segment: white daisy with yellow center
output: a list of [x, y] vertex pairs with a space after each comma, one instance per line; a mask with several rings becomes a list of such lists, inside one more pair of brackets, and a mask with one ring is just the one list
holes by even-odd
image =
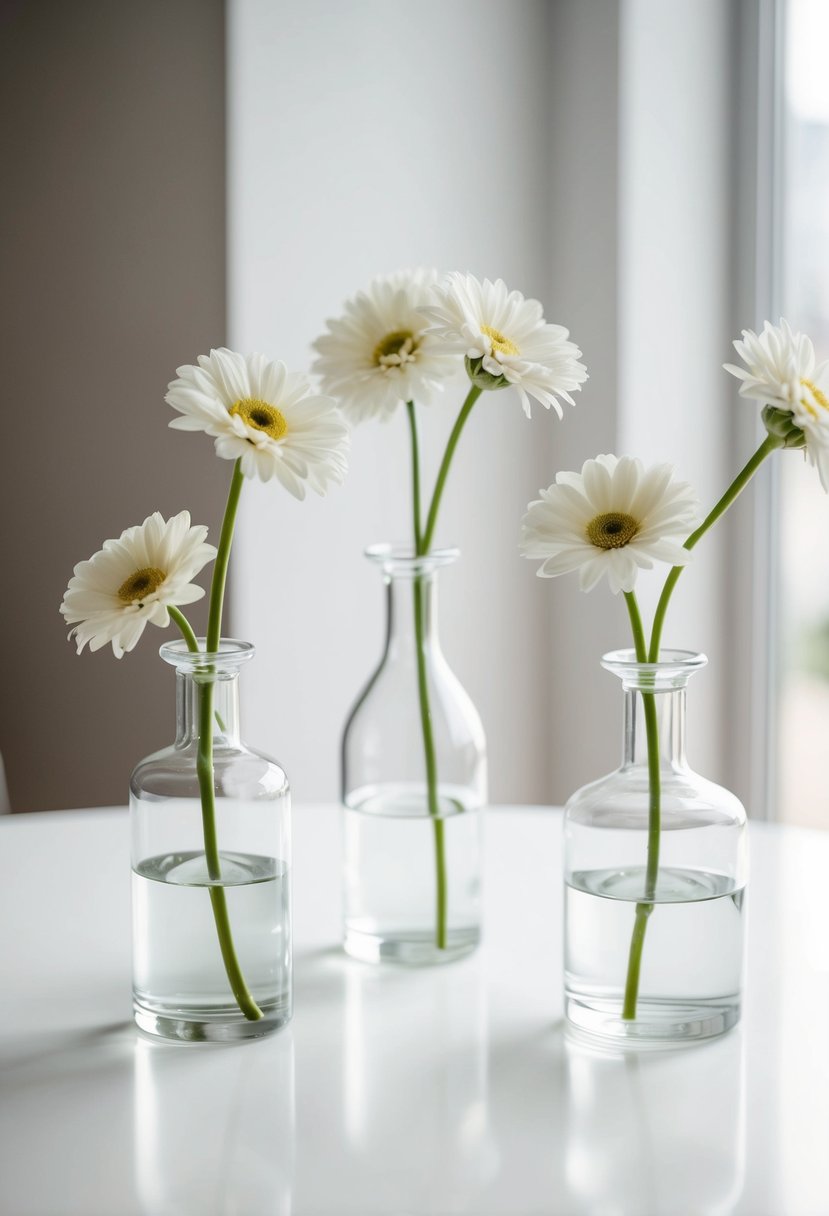
[[794, 332], [783, 318], [777, 327], [767, 321], [761, 335], [746, 329], [733, 345], [746, 367], [724, 364], [725, 369], [740, 380], [740, 395], [761, 402], [765, 407], [763, 420], [770, 433], [777, 435], [785, 446], [804, 448], [811, 464], [817, 467], [824, 490], [829, 491], [829, 384], [827, 380], [827, 361], [817, 364], [813, 343], [808, 336]]
[[189, 512], [183, 511], [166, 522], [157, 511], [140, 525], [129, 528], [119, 538], [105, 541], [103, 547], [88, 560], [76, 565], [60, 609], [68, 624], [73, 626], [69, 636], [76, 641], [79, 654], [87, 643], [92, 652], [110, 643], [117, 659], [134, 648], [148, 623], [165, 628], [169, 623], [168, 606], [190, 604], [204, 596], [204, 589], [190, 581], [217, 555], [215, 547], [204, 542], [208, 529], [204, 526], [191, 526]]
[[527, 417], [531, 415], [530, 396], [548, 408], [553, 407], [561, 418], [563, 411], [558, 398], [574, 405], [571, 393], [579, 389], [587, 378], [586, 368], [579, 360], [582, 352], [569, 339], [568, 329], [544, 321], [542, 304], [507, 288], [502, 280], [479, 282], [474, 276], [453, 272], [434, 289], [431, 303], [421, 310], [432, 323], [431, 334], [442, 339], [449, 348], [465, 355], [468, 374], [474, 383], [485, 390], [512, 386], [517, 390]]
[[302, 500], [307, 486], [323, 495], [331, 482], [341, 483], [347, 470], [349, 431], [332, 398], [315, 394], [307, 377], [288, 372], [284, 364], [257, 354], [247, 356], [222, 348], [199, 357], [197, 364], [177, 368], [178, 379], [170, 383], [165, 400], [182, 415], [168, 424], [180, 430], [203, 431], [214, 438], [217, 455], [240, 462], [243, 475], [267, 481], [275, 476], [291, 494]]
[[400, 404], [410, 401], [428, 405], [435, 392], [442, 390], [444, 380], [459, 371], [461, 361], [439, 341], [427, 333], [428, 323], [418, 308], [429, 301], [431, 288], [438, 279], [437, 270], [415, 269], [375, 278], [364, 291], [345, 303], [342, 317], [327, 320], [328, 331], [312, 344], [318, 355], [312, 369], [320, 376], [323, 390], [336, 398], [353, 423], [375, 416], [387, 419]]
[[552, 577], [579, 570], [581, 590], [590, 591], [605, 575], [613, 592], [632, 592], [639, 569], [651, 569], [655, 560], [684, 566], [692, 555], [681, 545], [695, 526], [699, 503], [689, 484], [678, 480], [671, 465], [662, 464], [646, 469], [638, 459], [607, 454], [585, 462], [580, 473], [560, 472], [554, 484], [542, 491], [540, 500], [530, 503], [522, 524], [521, 553], [529, 559], [543, 559], [537, 572], [540, 577]]

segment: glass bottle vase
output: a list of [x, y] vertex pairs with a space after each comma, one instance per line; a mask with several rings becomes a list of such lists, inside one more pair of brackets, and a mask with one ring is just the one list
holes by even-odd
[[451, 961], [472, 952], [480, 940], [480, 885], [482, 812], [487, 796], [485, 738], [478, 713], [443, 656], [437, 632], [437, 571], [457, 559], [457, 550], [442, 550], [415, 558], [409, 550], [380, 545], [367, 549], [367, 557], [379, 568], [385, 585], [387, 616], [385, 648], [380, 662], [354, 706], [345, 727], [342, 745], [342, 798], [344, 806], [344, 949], [363, 961], [426, 965]]
[[175, 1040], [230, 1041], [267, 1034], [290, 1020], [292, 1008], [290, 862], [290, 791], [286, 775], [276, 762], [246, 747], [239, 736], [239, 670], [255, 653], [248, 643], [223, 639], [216, 654], [189, 652], [182, 640], [162, 645], [161, 657], [176, 668], [177, 730], [175, 743], [138, 763], [130, 780], [133, 916], [133, 985], [135, 1022], [146, 1033]]
[[665, 1043], [707, 1038], [729, 1029], [739, 1019], [743, 968], [747, 848], [745, 811], [735, 795], [691, 771], [685, 753], [686, 686], [692, 674], [707, 663], [704, 656], [685, 651], [663, 650], [660, 663], [638, 663], [633, 651], [617, 651], [603, 657], [603, 666], [621, 679], [624, 692], [623, 758], [621, 768], [574, 793], [565, 807], [565, 1011], [571, 1024], [592, 1035], [634, 1043]]

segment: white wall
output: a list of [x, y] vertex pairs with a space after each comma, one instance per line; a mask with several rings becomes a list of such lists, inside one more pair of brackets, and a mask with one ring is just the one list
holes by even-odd
[[[419, 263], [495, 276], [547, 302], [550, 292], [550, 142], [543, 137], [549, 109], [548, 64], [550, 7], [528, 1], [509, 9], [491, 0], [430, 0], [414, 5], [393, 0], [310, 0], [302, 5], [264, 0], [232, 0], [229, 6], [229, 196], [230, 344], [263, 351], [299, 368], [309, 365], [309, 344], [344, 300], [375, 274]], [[246, 678], [247, 734], [285, 763], [299, 799], [334, 798], [338, 787], [338, 740], [346, 712], [379, 656], [382, 625], [381, 583], [360, 554], [366, 543], [409, 536], [405, 417], [385, 426], [367, 423], [355, 432], [349, 482], [326, 499], [297, 504], [272, 486], [246, 486], [235, 555], [234, 631], [256, 642], [260, 657]], [[485, 395], [465, 434], [442, 513], [438, 541], [460, 544], [464, 560], [443, 577], [442, 636], [448, 658], [480, 709], [489, 738], [492, 799], [528, 801], [548, 799], [550, 643], [544, 623], [550, 605], [529, 564], [517, 557], [519, 521], [527, 502], [553, 476], [553, 444], [563, 424], [540, 408], [529, 423], [512, 392]], [[432, 472], [461, 399], [458, 391], [423, 417], [426, 468]], [[551, 319], [568, 323], [565, 300]]]
[[[621, 695], [598, 661], [602, 651], [630, 643], [625, 605], [602, 589], [583, 597], [574, 578], [540, 582], [517, 554], [518, 523], [527, 501], [562, 468], [573, 468], [602, 450], [675, 460], [708, 504], [724, 489], [732, 467], [729, 380], [719, 369], [732, 335], [732, 254], [733, 6], [714, 0], [687, 5], [650, 0], [564, 0], [535, 2], [358, 0], [298, 4], [232, 0], [229, 6], [230, 342], [304, 366], [324, 319], [375, 273], [421, 262], [496, 276], [545, 302], [549, 318], [567, 324], [583, 350], [591, 378], [563, 424], [540, 410], [530, 424], [507, 392], [483, 398], [466, 434], [444, 510], [439, 540], [461, 544], [465, 560], [444, 578], [443, 631], [446, 653], [480, 709], [489, 735], [493, 800], [555, 802], [617, 761]], [[365, 543], [408, 535], [405, 420], [386, 426], [367, 424], [355, 432], [350, 481], [326, 501], [296, 504], [267, 486], [247, 487], [236, 557], [234, 628], [260, 646], [258, 669], [247, 678], [248, 733], [285, 762], [301, 799], [336, 796], [337, 740], [347, 708], [378, 655], [381, 633], [381, 589], [359, 556]], [[724, 772], [723, 711], [729, 652], [725, 637], [725, 538], [709, 543], [677, 594], [665, 642], [707, 650], [713, 663], [693, 694], [693, 759], [713, 777]], [[430, 410], [426, 462], [433, 469], [457, 404]], [[643, 587], [643, 604], [652, 608], [656, 588]]]
[[[668, 459], [696, 489], [706, 514], [753, 450], [731, 454], [734, 384], [720, 365], [732, 356], [735, 259], [732, 250], [733, 129], [730, 100], [736, 77], [732, 31], [733, 7], [718, 0], [698, 0], [692, 5], [652, 0], [623, 0], [620, 35], [619, 364], [619, 450], [637, 454], [648, 463]], [[710, 668], [695, 678], [689, 694], [689, 750], [693, 764], [712, 778], [726, 769], [725, 698], [729, 680], [726, 629], [726, 527], [721, 523], [701, 542], [672, 599], [662, 644], [707, 652]], [[650, 621], [665, 573], [641, 580], [638, 592], [646, 619]]]

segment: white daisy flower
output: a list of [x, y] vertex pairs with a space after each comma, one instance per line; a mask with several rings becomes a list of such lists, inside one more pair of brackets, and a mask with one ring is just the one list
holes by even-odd
[[746, 367], [724, 364], [725, 369], [741, 380], [740, 395], [760, 401], [764, 405], [763, 420], [770, 433], [780, 439], [781, 446], [804, 448], [811, 464], [817, 467], [824, 490], [829, 491], [829, 387], [826, 380], [827, 361], [817, 365], [813, 343], [808, 336], [794, 332], [782, 318], [778, 328], [767, 321], [760, 336], [747, 329], [733, 345]]
[[178, 379], [170, 383], [165, 400], [183, 416], [170, 421], [171, 428], [204, 432], [214, 437], [217, 455], [230, 460], [240, 459], [243, 475], [267, 481], [274, 476], [299, 500], [305, 497], [305, 482], [319, 494], [324, 494], [330, 482], [341, 483], [347, 470], [348, 430], [331, 398], [314, 394], [309, 380], [304, 376], [288, 372], [284, 364], [256, 354], [247, 356], [222, 348], [199, 357], [198, 364], [177, 368]]
[[545, 322], [541, 304], [507, 288], [502, 280], [479, 282], [474, 276], [453, 272], [434, 290], [432, 303], [421, 310], [435, 325], [430, 332], [446, 341], [449, 347], [464, 354], [470, 379], [481, 388], [492, 389], [513, 386], [518, 391], [525, 413], [530, 417], [530, 397], [534, 397], [546, 408], [552, 406], [561, 418], [563, 413], [558, 397], [574, 405], [570, 392], [578, 390], [587, 377], [586, 368], [578, 361], [582, 351], [568, 339], [568, 329]]
[[699, 505], [690, 485], [675, 478], [673, 467], [665, 463], [646, 469], [638, 459], [603, 454], [584, 463], [581, 473], [561, 472], [549, 488], [541, 491], [541, 499], [530, 504], [522, 523], [521, 553], [528, 558], [545, 559], [537, 572], [540, 577], [552, 577], [579, 569], [581, 590], [590, 591], [605, 574], [614, 593], [632, 591], [639, 569], [651, 569], [655, 560], [684, 566], [692, 556], [681, 544], [693, 528]]
[[426, 332], [430, 325], [418, 309], [430, 300], [432, 286], [438, 281], [438, 271], [426, 269], [418, 269], [375, 278], [368, 287], [346, 303], [342, 317], [327, 320], [328, 332], [316, 339], [312, 346], [319, 354], [312, 368], [321, 378], [324, 391], [336, 397], [351, 420], [357, 422], [375, 416], [387, 419], [399, 404], [411, 401], [427, 405], [436, 390], [442, 390], [442, 381], [459, 369], [459, 360], [441, 341]]
[[204, 595], [204, 589], [190, 582], [216, 554], [216, 548], [204, 542], [208, 529], [204, 526], [191, 526], [189, 512], [183, 511], [166, 522], [158, 511], [146, 519], [143, 524], [125, 530], [119, 539], [109, 539], [91, 558], [76, 565], [60, 608], [68, 624], [74, 625], [68, 637], [75, 639], [79, 654], [87, 643], [92, 652], [111, 642], [116, 658], [135, 648], [148, 622], [163, 628], [170, 624], [167, 606], [193, 603]]

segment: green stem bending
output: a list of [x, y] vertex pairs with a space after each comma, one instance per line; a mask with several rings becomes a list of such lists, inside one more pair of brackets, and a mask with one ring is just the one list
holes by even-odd
[[[416, 573], [413, 583], [413, 600], [418, 691], [426, 776], [428, 810], [433, 820], [436, 874], [436, 920], [435, 941], [438, 949], [447, 949], [447, 911], [448, 907], [444, 823], [440, 815], [437, 766], [428, 687], [425, 640], [424, 599], [426, 588], [422, 575]], [[414, 550], [416, 558], [425, 554], [420, 521], [420, 480], [418, 435], [414, 402], [407, 402], [410, 427], [412, 462], [412, 494]]]
[[173, 605], [168, 605], [168, 612], [171, 618], [178, 627], [187, 646], [189, 652], [198, 652], [199, 648], [196, 636], [188, 620], [178, 608]]
[[[655, 694], [642, 692], [648, 756], [649, 796], [648, 837], [644, 900], [637, 903], [630, 947], [622, 1013], [623, 1020], [633, 1021], [636, 1017], [643, 950], [648, 920], [653, 910], [658, 880], [661, 833], [661, 781], [658, 728]], [[636, 653], [638, 662], [658, 663], [662, 634], [668, 606], [674, 589], [685, 567], [675, 565], [668, 574], [655, 611], [650, 646], [646, 649], [644, 630], [637, 602], [632, 592], [625, 594], [630, 617]], [[770, 433], [709, 513], [701, 525], [685, 540], [684, 547], [690, 551], [731, 506], [767, 457], [783, 443]]]
[[[416, 573], [413, 583], [413, 593], [418, 689], [426, 776], [428, 809], [433, 821], [436, 870], [436, 944], [439, 949], [447, 949], [448, 895], [444, 821], [440, 814], [437, 765], [427, 677], [424, 608], [426, 588], [422, 573]], [[466, 422], [482, 390], [472, 384], [451, 431], [438, 472], [425, 526], [421, 527], [420, 478], [419, 446], [414, 401], [407, 402], [411, 439], [413, 522], [414, 551], [416, 557], [426, 556], [430, 550], [436, 527], [438, 514], [452, 460]]]
[[[199, 692], [199, 739], [197, 757], [197, 773], [200, 792], [205, 858], [211, 884], [209, 893], [221, 953], [230, 987], [241, 1011], [247, 1020], [256, 1021], [264, 1016], [247, 985], [234, 946], [225, 891], [221, 883], [221, 864], [216, 825], [215, 786], [213, 759], [214, 684], [215, 668], [206, 666]], [[212, 579], [206, 642], [206, 653], [215, 654], [220, 646], [222, 612], [227, 573], [237, 510], [244, 478], [238, 460], [234, 466]]]
[[409, 420], [411, 444], [412, 474], [412, 496], [414, 549], [415, 555], [420, 555], [421, 549], [420, 467], [418, 434], [415, 407], [414, 401], [409, 401], [406, 406]]
[[238, 459], [235, 463], [223, 520], [211, 587], [206, 643], [207, 653], [215, 653], [218, 649], [220, 641], [223, 604], [229, 561], [238, 506], [244, 479], [241, 469], [241, 463]]
[[[783, 443], [770, 433], [752, 457], [737, 476], [697, 530], [692, 533], [684, 543], [684, 548], [690, 551], [707, 532], [725, 513], [746, 486], [768, 455]], [[649, 662], [658, 662], [663, 627], [669, 602], [677, 582], [685, 567], [675, 565], [669, 572], [655, 611], [649, 654]]]
[[438, 473], [424, 531], [422, 536], [420, 552], [424, 554], [429, 552], [435, 531], [440, 504], [448, 474], [457, 445], [466, 422], [483, 389], [472, 384], [451, 432]]

